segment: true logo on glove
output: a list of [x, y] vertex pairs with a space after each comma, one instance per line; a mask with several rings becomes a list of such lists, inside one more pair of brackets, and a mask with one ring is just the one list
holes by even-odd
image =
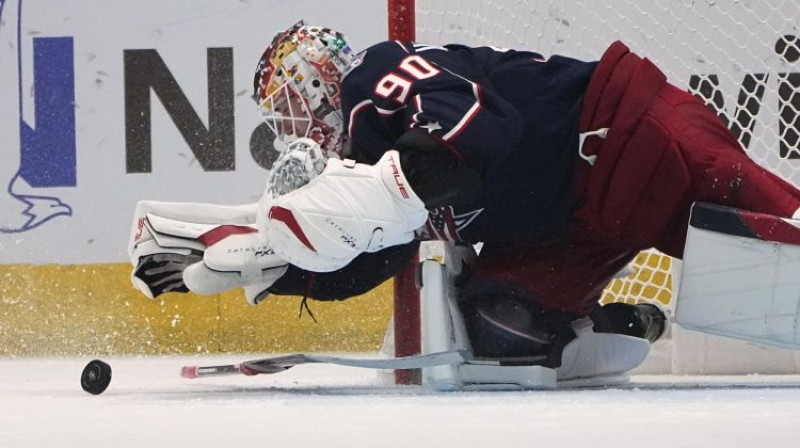
[[138, 221], [137, 228], [137, 232], [134, 237], [134, 242], [139, 240], [142, 236], [144, 227], [145, 227], [145, 218], [140, 218]]
[[393, 156], [389, 156], [388, 160], [390, 165], [392, 169], [392, 174], [394, 178], [399, 190], [401, 194], [405, 199], [411, 198], [407, 191], [405, 186], [402, 181], [402, 175], [399, 168], [396, 163]]

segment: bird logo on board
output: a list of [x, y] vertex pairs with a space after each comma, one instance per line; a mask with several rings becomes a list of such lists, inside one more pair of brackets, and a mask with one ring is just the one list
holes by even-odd
[[[22, 50], [26, 43], [21, 39], [29, 33], [21, 33], [22, 0], [0, 0], [0, 80], [0, 99], [12, 110], [16, 109], [17, 115], [10, 113], [12, 119], [0, 120], [0, 233], [18, 233], [33, 230], [59, 216], [72, 216], [72, 209], [53, 193], [54, 188], [77, 187], [74, 64], [73, 37], [36, 37], [32, 39], [32, 58]], [[23, 69], [26, 63], [33, 66], [33, 82], [23, 86], [23, 73], [31, 72]], [[33, 109], [34, 126], [25, 121], [24, 112]], [[35, 93], [32, 97], [22, 94], [31, 90]]]

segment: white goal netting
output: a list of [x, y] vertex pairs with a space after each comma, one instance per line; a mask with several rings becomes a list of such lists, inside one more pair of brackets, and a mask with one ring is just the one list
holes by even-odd
[[[457, 43], [531, 49], [546, 55], [561, 54], [587, 60], [597, 60], [612, 41], [622, 40], [634, 51], [654, 61], [667, 75], [672, 83], [685, 88], [706, 101], [728, 125], [754, 160], [796, 185], [800, 185], [800, 62], [800, 42], [797, 37], [800, 20], [800, 5], [797, 1], [757, 0], [597, 0], [575, 1], [545, 0], [416, 0], [417, 41], [434, 44]], [[629, 301], [655, 300], [667, 306], [671, 303], [676, 261], [655, 252], [644, 252], [636, 260], [636, 273], [607, 287], [604, 301]]]

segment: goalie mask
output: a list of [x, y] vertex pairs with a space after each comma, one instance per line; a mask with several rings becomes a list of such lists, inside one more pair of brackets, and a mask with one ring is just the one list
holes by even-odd
[[327, 28], [307, 26], [301, 21], [287, 30], [277, 34], [263, 54], [257, 66], [254, 82], [254, 98], [266, 123], [276, 136], [275, 143], [276, 149], [281, 151], [292, 141], [305, 136], [320, 144], [327, 157], [335, 156], [340, 152], [342, 140], [342, 114], [341, 109], [340, 86], [343, 71], [353, 57], [353, 53], [343, 35]]

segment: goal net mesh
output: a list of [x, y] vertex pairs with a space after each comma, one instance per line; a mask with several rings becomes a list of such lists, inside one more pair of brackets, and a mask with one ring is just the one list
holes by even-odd
[[[530, 49], [546, 55], [561, 54], [585, 60], [597, 60], [613, 41], [622, 40], [634, 51], [652, 60], [665, 72], [672, 83], [682, 87], [704, 100], [730, 128], [753, 159], [795, 185], [800, 185], [800, 149], [797, 144], [800, 127], [800, 46], [797, 39], [800, 9], [794, 1], [764, 0], [758, 1], [716, 0], [598, 0], [576, 1], [541, 0], [416, 0], [416, 41], [432, 44], [458, 43]], [[654, 251], [640, 253], [634, 263], [635, 272], [608, 285], [603, 301], [657, 301], [668, 307], [671, 303], [677, 262]]]

